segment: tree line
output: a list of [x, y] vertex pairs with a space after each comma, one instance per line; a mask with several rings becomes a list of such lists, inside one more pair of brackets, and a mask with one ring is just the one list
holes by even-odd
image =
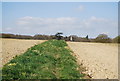
[[68, 41], [79, 42], [93, 42], [108, 43], [120, 43], [120, 35], [114, 38], [107, 37], [109, 36], [105, 34], [101, 34], [99, 35], [95, 38], [89, 38], [88, 34], [86, 37], [79, 37], [75, 35], [65, 36], [60, 35], [64, 33], [57, 33], [54, 35], [45, 35], [37, 34], [33, 36], [28, 35], [24, 35], [12, 34], [0, 33], [0, 37], [2, 38], [6, 38], [21, 39], [27, 39], [42, 40], [48, 40], [55, 39]]

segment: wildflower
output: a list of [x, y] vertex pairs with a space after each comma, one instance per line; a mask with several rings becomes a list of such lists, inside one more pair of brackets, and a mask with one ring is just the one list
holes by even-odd
[[13, 66], [17, 64], [15, 63], [12, 63], [8, 64], [8, 66]]

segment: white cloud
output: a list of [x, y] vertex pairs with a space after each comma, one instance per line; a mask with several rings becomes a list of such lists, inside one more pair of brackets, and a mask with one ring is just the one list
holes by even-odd
[[117, 26], [117, 22], [109, 19], [104, 18], [100, 18], [93, 16], [87, 19], [83, 19], [83, 20], [78, 18], [70, 17], [65, 17], [51, 18], [47, 18], [35, 17], [31, 17], [27, 16], [25, 17], [19, 18], [16, 24], [16, 27], [6, 28], [3, 30], [8, 32], [10, 31], [14, 33], [29, 34], [35, 34], [39, 33], [44, 34], [53, 34], [59, 31], [63, 31], [64, 35], [65, 33], [68, 34], [76, 34], [81, 35], [79, 34], [84, 35], [89, 34], [93, 35], [97, 33], [100, 34], [102, 32], [110, 32], [107, 34], [116, 34], [117, 28], [118, 30]]
[[19, 19], [24, 20], [30, 20], [35, 18], [28, 16], [27, 16]]
[[83, 26], [84, 24], [84, 27], [89, 28], [100, 28], [98, 29], [102, 28], [106, 28], [107, 27], [108, 28], [117, 27], [117, 21], [112, 21], [114, 20], [104, 18], [100, 18], [93, 16], [87, 19], [84, 19], [82, 23]]
[[76, 18], [71, 17], [67, 17], [53, 18], [43, 18], [31, 17], [27, 17], [29, 16], [21, 18], [17, 21], [18, 26], [19, 25], [26, 25], [35, 24], [42, 25], [46, 25], [55, 24], [53, 25], [57, 24], [59, 25], [63, 24], [63, 25], [67, 24], [71, 24], [75, 22]]
[[77, 9], [77, 11], [82, 11], [86, 8], [82, 5], [79, 5]]
[[6, 30], [8, 30], [8, 31], [12, 29], [13, 28], [7, 27]]
[[29, 22], [27, 21], [18, 21], [17, 24], [22, 25], [29, 24]]
[[93, 16], [89, 19], [93, 22], [107, 22], [108, 20], [109, 19], [102, 18], [98, 18], [94, 16]]

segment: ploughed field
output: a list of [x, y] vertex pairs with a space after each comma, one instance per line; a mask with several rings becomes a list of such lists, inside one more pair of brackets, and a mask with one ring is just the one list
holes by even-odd
[[46, 40], [30, 40], [16, 39], [0, 39], [0, 56], [2, 57], [1, 61], [2, 59], [2, 66], [0, 63], [1, 66], [0, 67], [1, 67], [12, 59], [14, 58], [12, 57], [16, 57], [14, 56], [19, 55], [23, 53], [29, 48], [33, 46], [41, 43], [45, 41]]
[[118, 44], [101, 43], [94, 43], [78, 42], [67, 42], [68, 45], [75, 54], [79, 63], [86, 67], [87, 71], [86, 70], [86, 74], [90, 75], [93, 79], [107, 79], [105, 78], [112, 79], [117, 79], [118, 77]]
[[[84, 73], [88, 75], [94, 79], [107, 79], [105, 78], [113, 79], [117, 79], [118, 77], [118, 44], [95, 43], [77, 42], [67, 42], [67, 43], [69, 47], [74, 53], [73, 55], [76, 56], [78, 64], [80, 64], [85, 67], [87, 71], [85, 72], [79, 72], [84, 74]], [[28, 54], [30, 51], [36, 54], [36, 55], [40, 55], [36, 53], [39, 48], [35, 47], [35, 50], [33, 46], [38, 45], [46, 41], [44, 40], [29, 40], [11, 39], [0, 39], [0, 55], [2, 62], [2, 66], [1, 66], [2, 68], [5, 64], [4, 72], [9, 71], [6, 69], [11, 67], [11, 72], [15, 69], [15, 67], [19, 67], [22, 65], [17, 65], [17, 60], [19, 60], [19, 64], [23, 64], [24, 66], [24, 63], [21, 63], [20, 59], [22, 58], [22, 60], [27, 59], [20, 56], [20, 57], [18, 56], [24, 53], [25, 53], [25, 56], [29, 56]], [[84, 76], [80, 74], [81, 75], [77, 76], [79, 74], [77, 70], [76, 69], [72, 71], [70, 68], [73, 67], [73, 68], [77, 68], [76, 64], [74, 63], [74, 58], [70, 56], [69, 55], [68, 51], [65, 49], [64, 48], [64, 42], [62, 49], [61, 47], [59, 48], [58, 42], [54, 43], [52, 43], [54, 48], [54, 49], [50, 46], [48, 48], [49, 43], [46, 43], [42, 45], [46, 48], [43, 52], [39, 51], [44, 54], [46, 52], [51, 54], [52, 53], [54, 57], [54, 54], [62, 54], [63, 57], [61, 58], [62, 60], [58, 59], [59, 55], [55, 55], [55, 62], [59, 62], [64, 63], [61, 65], [55, 65], [58, 66], [58, 68], [54, 69], [52, 69], [52, 68], [56, 68], [51, 66], [51, 64], [49, 65], [49, 63], [44, 66], [44, 63], [41, 69], [43, 66], [43, 70], [42, 69], [43, 74], [47, 72], [48, 69], [47, 78], [55, 77], [53, 78], [76, 78]], [[28, 70], [30, 69], [25, 70], [26, 67], [28, 67], [27, 63], [25, 67], [22, 67], [21, 74], [22, 75], [21, 78], [24, 78], [28, 76], [31, 76], [36, 79], [36, 77], [46, 78], [46, 75], [43, 76], [36, 76], [39, 74], [40, 75], [39, 70], [39, 68], [37, 74], [33, 73], [32, 75], [27, 74], [26, 70], [27, 71], [31, 73], [32, 72]], [[64, 64], [66, 61], [67, 63], [67, 68], [69, 68], [71, 71], [72, 72], [68, 71], [67, 73], [67, 70], [66, 68], [58, 73], [59, 68], [60, 67], [60, 68], [64, 67]], [[66, 54], [64, 58], [64, 53], [68, 53], [68, 58], [73, 58], [73, 60], [69, 61], [70, 63], [67, 62], [66, 56]], [[8, 76], [5, 72], [3, 76], [8, 78], [13, 76]], [[49, 73], [49, 68], [44, 68], [44, 67], [48, 66], [46, 67], [50, 66], [51, 67], [51, 69], [51, 71]], [[72, 73], [71, 77], [67, 77], [70, 76], [65, 74], [68, 73], [68, 72]], [[34, 61], [38, 59], [36, 58], [29, 58], [34, 60], [31, 61]], [[48, 59], [48, 62], [52, 63], [54, 61], [49, 61]], [[33, 64], [35, 68], [37, 68], [36, 65]], [[13, 73], [17, 75], [17, 69], [16, 69], [16, 73]], [[72, 63], [73, 63], [70, 67], [68, 66]], [[29, 48], [33, 47], [33, 49], [32, 50]], [[61, 51], [60, 52], [58, 51], [60, 48]], [[15, 76], [17, 77], [12, 77], [15, 78], [20, 76]], [[40, 58], [44, 60], [41, 56]], [[50, 73], [52, 72], [53, 70], [53, 74]], [[57, 50], [55, 51], [51, 51], [53, 50]], [[54, 58], [52, 57], [50, 56], [50, 58]], [[63, 75], [67, 75], [65, 76], [61, 76]], [[42, 47], [41, 44], [40, 47]], [[58, 47], [55, 46], [58, 45]], [[42, 49], [43, 48], [39, 49], [42, 50]], [[28, 52], [25, 51], [29, 50], [28, 51]], [[37, 57], [35, 56], [34, 56], [32, 57]], [[64, 60], [65, 57], [66, 60]], [[30, 65], [32, 65], [31, 62]], [[5, 65], [6, 63], [8, 65]], [[11, 59], [16, 59], [14, 60]], [[53, 42], [55, 42], [54, 40]], [[61, 61], [63, 60], [63, 62]], [[19, 69], [21, 69], [20, 67]], [[66, 48], [66, 45], [65, 46]], [[49, 55], [48, 56], [49, 58]], [[45, 57], [46, 59], [46, 56]], [[42, 63], [42, 60], [41, 61]], [[11, 75], [11, 73], [10, 74]]]
[[43, 43], [39, 44], [33, 46], [27, 50], [22, 54], [18, 56], [17, 56], [4, 65], [2, 69], [2, 78], [5, 79], [38, 79], [80, 79], [84, 78], [85, 74], [83, 74], [81, 69], [82, 69], [77, 63], [76, 58], [72, 55], [73, 53], [68, 47], [68, 46], [64, 40], [50, 40]]

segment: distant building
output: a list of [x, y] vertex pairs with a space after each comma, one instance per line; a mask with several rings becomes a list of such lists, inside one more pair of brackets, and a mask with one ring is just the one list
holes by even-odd
[[70, 37], [70, 41], [73, 41], [73, 37], [71, 35]]

